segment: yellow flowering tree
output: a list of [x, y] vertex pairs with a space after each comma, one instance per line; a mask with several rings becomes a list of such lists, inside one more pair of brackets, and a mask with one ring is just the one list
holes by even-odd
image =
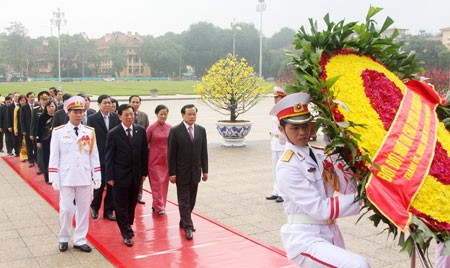
[[239, 61], [233, 54], [228, 54], [225, 59], [221, 59], [214, 64], [207, 72], [200, 83], [196, 85], [195, 91], [201, 98], [201, 100], [213, 109], [224, 115], [229, 115], [229, 121], [235, 121], [239, 115], [244, 113], [254, 106], [262, 99], [263, 95], [267, 91], [270, 86], [264, 86], [264, 80], [258, 77], [252, 67], [248, 65], [247, 61], [242, 57]]

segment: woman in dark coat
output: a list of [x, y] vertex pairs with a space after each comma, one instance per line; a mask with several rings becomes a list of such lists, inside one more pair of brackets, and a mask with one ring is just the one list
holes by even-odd
[[43, 163], [44, 169], [43, 171], [46, 183], [49, 184], [49, 179], [48, 170], [50, 151], [50, 143], [51, 139], [52, 129], [53, 116], [57, 109], [57, 105], [55, 101], [51, 99], [45, 106], [43, 114], [38, 118], [37, 131], [36, 143], [38, 148], [42, 148], [43, 152]]

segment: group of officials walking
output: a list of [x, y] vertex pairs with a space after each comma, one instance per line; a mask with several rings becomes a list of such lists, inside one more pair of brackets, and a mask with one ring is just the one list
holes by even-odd
[[148, 175], [153, 197], [152, 210], [159, 215], [164, 216], [169, 181], [176, 184], [180, 216], [180, 228], [184, 229], [186, 239], [191, 240], [195, 230], [191, 216], [195, 203], [200, 178], [207, 181], [208, 163], [206, 132], [204, 128], [195, 124], [197, 109], [194, 105], [185, 105], [181, 110], [183, 122], [172, 128], [166, 122], [169, 110], [165, 105], [158, 105], [155, 110], [156, 122], [149, 126], [148, 115], [139, 110], [141, 100], [139, 96], [130, 96], [129, 103], [119, 105], [116, 113], [112, 111], [112, 98], [107, 95], [98, 96], [99, 111], [87, 116], [86, 125], [82, 124], [87, 112], [86, 100], [80, 96], [71, 97], [64, 102], [65, 124], [54, 128], [50, 144], [50, 155], [48, 167], [49, 181], [55, 190], [60, 191], [60, 218], [59, 251], [67, 251], [73, 217], [75, 216], [76, 224], [73, 240], [73, 247], [84, 252], [90, 252], [92, 248], [85, 242], [89, 226], [89, 215], [96, 220], [99, 216], [99, 211], [103, 198], [103, 218], [117, 222], [124, 244], [129, 247], [133, 246], [135, 209], [138, 202], [144, 204], [142, 197], [142, 184]]

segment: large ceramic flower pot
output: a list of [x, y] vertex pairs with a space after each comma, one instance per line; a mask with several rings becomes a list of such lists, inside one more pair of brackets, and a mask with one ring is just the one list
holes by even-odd
[[219, 133], [223, 138], [222, 147], [244, 147], [247, 145], [243, 142], [245, 141], [245, 136], [250, 132], [251, 128], [252, 122], [243, 120], [233, 122], [224, 120], [216, 122], [216, 127]]

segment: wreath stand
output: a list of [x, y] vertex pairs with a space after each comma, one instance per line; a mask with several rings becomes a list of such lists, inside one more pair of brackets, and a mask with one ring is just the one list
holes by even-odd
[[417, 243], [415, 243], [414, 249], [412, 253], [411, 254], [410, 260], [411, 260], [410, 264], [410, 268], [416, 268], [416, 253], [418, 254], [420, 262], [423, 268], [431, 268], [431, 266], [428, 262], [426, 258], [424, 253]]

